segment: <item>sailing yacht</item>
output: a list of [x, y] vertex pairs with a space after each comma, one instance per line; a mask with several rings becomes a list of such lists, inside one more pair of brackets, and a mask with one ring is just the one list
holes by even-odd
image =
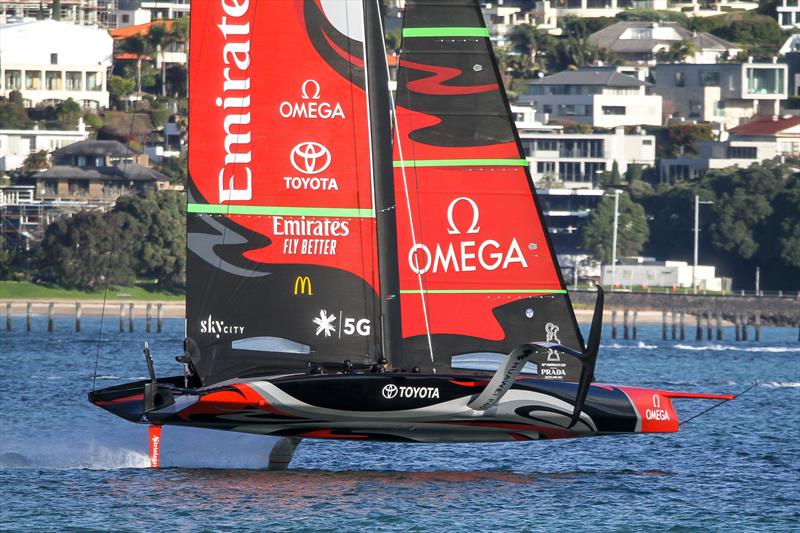
[[395, 94], [390, 92], [380, 0], [210, 0], [192, 5], [191, 21], [187, 308], [182, 375], [158, 378], [146, 349], [151, 379], [93, 391], [89, 401], [127, 420], [152, 425], [151, 454], [156, 465], [161, 426], [176, 425], [270, 435], [285, 438], [273, 453], [272, 466], [286, 466], [300, 438], [430, 442], [518, 441], [679, 430], [673, 398], [732, 399], [726, 395], [684, 393], [596, 383], [594, 373], [602, 323], [603, 292], [601, 288], [588, 342], [584, 342], [547, 231], [477, 0], [406, 0]]

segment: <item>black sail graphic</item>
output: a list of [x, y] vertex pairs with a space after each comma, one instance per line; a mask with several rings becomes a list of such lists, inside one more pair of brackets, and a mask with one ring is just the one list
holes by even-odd
[[193, 363], [204, 385], [272, 373], [305, 371], [314, 366], [339, 367], [346, 358], [357, 366], [374, 363], [380, 346], [376, 234], [370, 161], [363, 44], [363, 15], [360, 2], [321, 0], [272, 0], [268, 2], [197, 2], [192, 11], [188, 250], [187, 336], [197, 344]]
[[[396, 97], [397, 113], [394, 158], [398, 224], [398, 245], [404, 349], [408, 363], [447, 372], [492, 355], [501, 358], [525, 341], [553, 341], [582, 351], [583, 343], [543, 220], [478, 3], [473, 0], [407, 0]], [[537, 366], [541, 375], [558, 379], [574, 379], [579, 366], [552, 352]]]

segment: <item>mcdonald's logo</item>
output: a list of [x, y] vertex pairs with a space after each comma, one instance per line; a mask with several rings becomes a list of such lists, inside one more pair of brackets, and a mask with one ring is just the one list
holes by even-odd
[[312, 284], [311, 280], [309, 276], [298, 276], [295, 281], [294, 286], [294, 295], [301, 294], [309, 295], [313, 295], [312, 288]]

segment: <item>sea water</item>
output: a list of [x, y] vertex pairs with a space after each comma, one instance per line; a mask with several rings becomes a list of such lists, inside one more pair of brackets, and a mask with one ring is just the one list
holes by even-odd
[[[596, 373], [601, 382], [703, 392], [740, 392], [758, 378], [762, 384], [734, 402], [726, 403], [682, 427], [680, 433], [497, 444], [409, 444], [303, 440], [288, 472], [264, 472], [272, 438], [223, 432], [164, 427], [161, 470], [148, 470], [147, 427], [125, 421], [87, 403], [99, 345], [97, 388], [144, 378], [147, 374], [141, 342], [149, 339], [159, 375], [178, 375], [182, 369], [173, 359], [181, 351], [182, 320], [166, 320], [164, 333], [117, 333], [117, 321], [107, 322], [99, 337], [99, 319], [83, 319], [83, 333], [74, 333], [70, 319], [56, 319], [54, 333], [46, 334], [46, 317], [36, 317], [30, 334], [18, 317], [13, 332], [0, 331], [0, 491], [0, 531], [114, 530], [121, 531], [612, 531], [783, 531], [800, 529], [800, 351], [796, 329], [762, 328], [762, 342], [734, 342], [728, 329], [725, 341], [661, 341], [659, 327], [640, 327], [637, 341], [610, 340], [607, 330]], [[677, 400], [676, 405], [683, 420], [715, 404], [711, 401]]]

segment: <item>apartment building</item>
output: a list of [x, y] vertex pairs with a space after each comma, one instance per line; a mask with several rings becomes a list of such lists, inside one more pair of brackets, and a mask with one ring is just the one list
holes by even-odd
[[507, 5], [501, 0], [483, 2], [481, 6], [484, 19], [492, 42], [498, 45], [503, 45], [507, 44], [507, 36], [513, 27], [520, 24], [530, 24], [532, 21], [530, 13], [517, 6]]
[[538, 0], [532, 13], [537, 23], [542, 24], [552, 24], [556, 21], [568, 15], [572, 16], [592, 18], [597, 17], [613, 17], [623, 11], [630, 9], [640, 9], [669, 10], [682, 13], [687, 16], [708, 16], [717, 15], [734, 10], [755, 10], [759, 5], [757, 1], [718, 0], [712, 3], [700, 0], [556, 0]]
[[519, 97], [520, 104], [531, 105], [536, 109], [538, 120], [547, 122], [544, 118], [582, 122], [598, 128], [613, 128], [624, 126], [662, 125], [662, 104], [660, 96], [647, 93], [650, 84], [630, 76], [621, 74], [615, 70], [586, 68], [573, 71], [564, 71], [528, 83], [528, 93]]
[[33, 20], [17, 23], [0, 25], [0, 95], [6, 96], [13, 91], [21, 91], [26, 106], [32, 107], [40, 104], [51, 105], [71, 98], [87, 108], [108, 107], [107, 75], [112, 64], [112, 40], [107, 31], [91, 26], [83, 26], [50, 20]]
[[[108, 17], [104, 16], [109, 9], [110, 0], [60, 0], [60, 21], [83, 25], [94, 25], [99, 24]], [[0, 24], [21, 21], [25, 18], [53, 18], [56, 3], [52, 0], [0, 0]]]
[[728, 128], [732, 128], [758, 115], [779, 115], [781, 100], [787, 99], [787, 88], [788, 68], [786, 64], [774, 63], [747, 63], [706, 64], [657, 64], [653, 70], [654, 84], [653, 92], [662, 97], [665, 117], [719, 123]]

